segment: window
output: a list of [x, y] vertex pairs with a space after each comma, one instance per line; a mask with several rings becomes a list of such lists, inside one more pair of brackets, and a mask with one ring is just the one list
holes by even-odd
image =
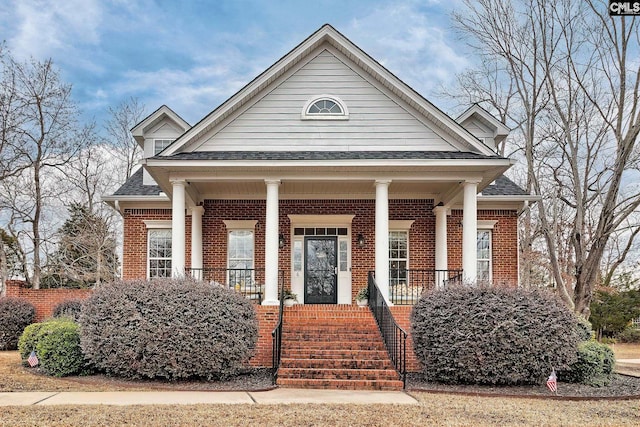
[[389, 273], [390, 277], [389, 284], [390, 286], [401, 285], [407, 285], [408, 253], [408, 231], [389, 231]]
[[150, 229], [148, 232], [148, 278], [171, 277], [172, 267], [171, 261], [172, 253], [171, 249], [172, 247], [172, 233], [170, 229]]
[[158, 154], [168, 147], [173, 141], [174, 140], [166, 139], [155, 139], [154, 142], [154, 155]]
[[228, 233], [228, 269], [254, 269], [254, 232], [251, 230], [230, 230]]
[[331, 114], [342, 115], [343, 113], [342, 108], [335, 102], [329, 99], [325, 99], [314, 102], [307, 111], [307, 114], [311, 115], [314, 114]]
[[348, 111], [345, 104], [337, 97], [330, 95], [323, 95], [313, 98], [306, 103], [302, 112], [302, 120], [344, 120], [348, 119]]
[[491, 242], [492, 234], [491, 230], [478, 230], [477, 235], [477, 277], [478, 281], [490, 281], [492, 278], [492, 265]]

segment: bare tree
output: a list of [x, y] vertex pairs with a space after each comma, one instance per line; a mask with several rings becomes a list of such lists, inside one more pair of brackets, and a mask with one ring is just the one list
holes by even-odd
[[145, 106], [139, 102], [137, 98], [131, 98], [116, 107], [109, 107], [108, 112], [110, 116], [106, 123], [105, 128], [108, 136], [106, 141], [114, 148], [119, 159], [124, 168], [120, 175], [120, 182], [123, 183], [132, 174], [133, 170], [137, 163], [142, 157], [142, 150], [138, 144], [133, 138], [130, 131], [137, 124], [144, 118]]
[[5, 208], [12, 211], [14, 237], [25, 237], [30, 245], [30, 253], [32, 268], [31, 285], [37, 289], [40, 285], [44, 239], [42, 225], [46, 211], [47, 202], [59, 196], [60, 187], [47, 182], [47, 174], [53, 171], [62, 169], [79, 150], [80, 145], [76, 130], [77, 110], [70, 98], [71, 86], [60, 81], [59, 75], [51, 60], [41, 61], [33, 60], [23, 63], [17, 62], [9, 55], [5, 53], [3, 57], [3, 90], [12, 94], [12, 106], [2, 118], [3, 122], [0, 128], [8, 130], [7, 134], [12, 136], [6, 140], [11, 147], [11, 159], [21, 165], [8, 174], [12, 179], [2, 181], [3, 190], [2, 201]]
[[[545, 196], [537, 205], [537, 219], [548, 250], [550, 268], [560, 296], [581, 315], [588, 317], [593, 290], [599, 281], [610, 239], [616, 234], [630, 240], [623, 247], [630, 246], [638, 232], [618, 233], [640, 204], [640, 192], [628, 185], [630, 173], [638, 172], [638, 148], [636, 144], [640, 130], [639, 86], [640, 65], [637, 61], [640, 39], [636, 19], [608, 17], [606, 3], [535, 0], [514, 3], [495, 0], [467, 1], [465, 15], [455, 15], [458, 28], [470, 38], [470, 45], [478, 50], [485, 61], [495, 61], [511, 83], [512, 95], [502, 96], [510, 101], [509, 124], [518, 129], [528, 172], [527, 190]], [[629, 251], [622, 250], [612, 266], [625, 258]], [[484, 94], [493, 90], [476, 79]]]

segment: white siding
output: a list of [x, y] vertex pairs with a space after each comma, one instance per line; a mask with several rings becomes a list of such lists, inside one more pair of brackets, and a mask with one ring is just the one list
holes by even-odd
[[[325, 50], [314, 58], [243, 113], [197, 147], [198, 151], [250, 150], [290, 151], [311, 150], [324, 151], [393, 150], [404, 151], [409, 150], [458, 151], [435, 132], [329, 52]], [[331, 94], [341, 99], [349, 110], [349, 120], [301, 120], [302, 108], [309, 99], [322, 94]]]
[[[154, 141], [157, 139], [165, 139], [176, 140], [184, 131], [175, 122], [167, 117], [164, 117], [161, 122], [143, 134], [145, 138], [144, 147], [144, 158], [152, 157], [154, 154]], [[145, 169], [143, 172], [143, 185], [156, 185], [155, 181]]]

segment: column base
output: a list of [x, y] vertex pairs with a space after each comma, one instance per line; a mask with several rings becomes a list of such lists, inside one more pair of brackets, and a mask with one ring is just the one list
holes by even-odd
[[266, 306], [275, 306], [280, 305], [280, 301], [278, 300], [267, 300], [265, 299], [261, 304], [261, 305]]

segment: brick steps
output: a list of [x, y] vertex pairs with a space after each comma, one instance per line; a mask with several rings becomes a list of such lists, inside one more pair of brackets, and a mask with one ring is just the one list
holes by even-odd
[[390, 361], [374, 319], [369, 310], [351, 306], [321, 305], [293, 306], [285, 311], [282, 344], [282, 358], [277, 380], [277, 384], [284, 387], [339, 389], [401, 390], [403, 385]]
[[362, 380], [358, 379], [352, 380], [324, 379], [301, 379], [279, 378], [278, 383], [281, 387], [300, 388], [332, 389], [353, 390], [369, 390], [392, 391], [402, 390], [403, 384], [401, 380]]
[[338, 358], [283, 358], [281, 361], [281, 368], [304, 368], [313, 369], [315, 368], [324, 369], [393, 369], [388, 359], [361, 359], [340, 357]]

